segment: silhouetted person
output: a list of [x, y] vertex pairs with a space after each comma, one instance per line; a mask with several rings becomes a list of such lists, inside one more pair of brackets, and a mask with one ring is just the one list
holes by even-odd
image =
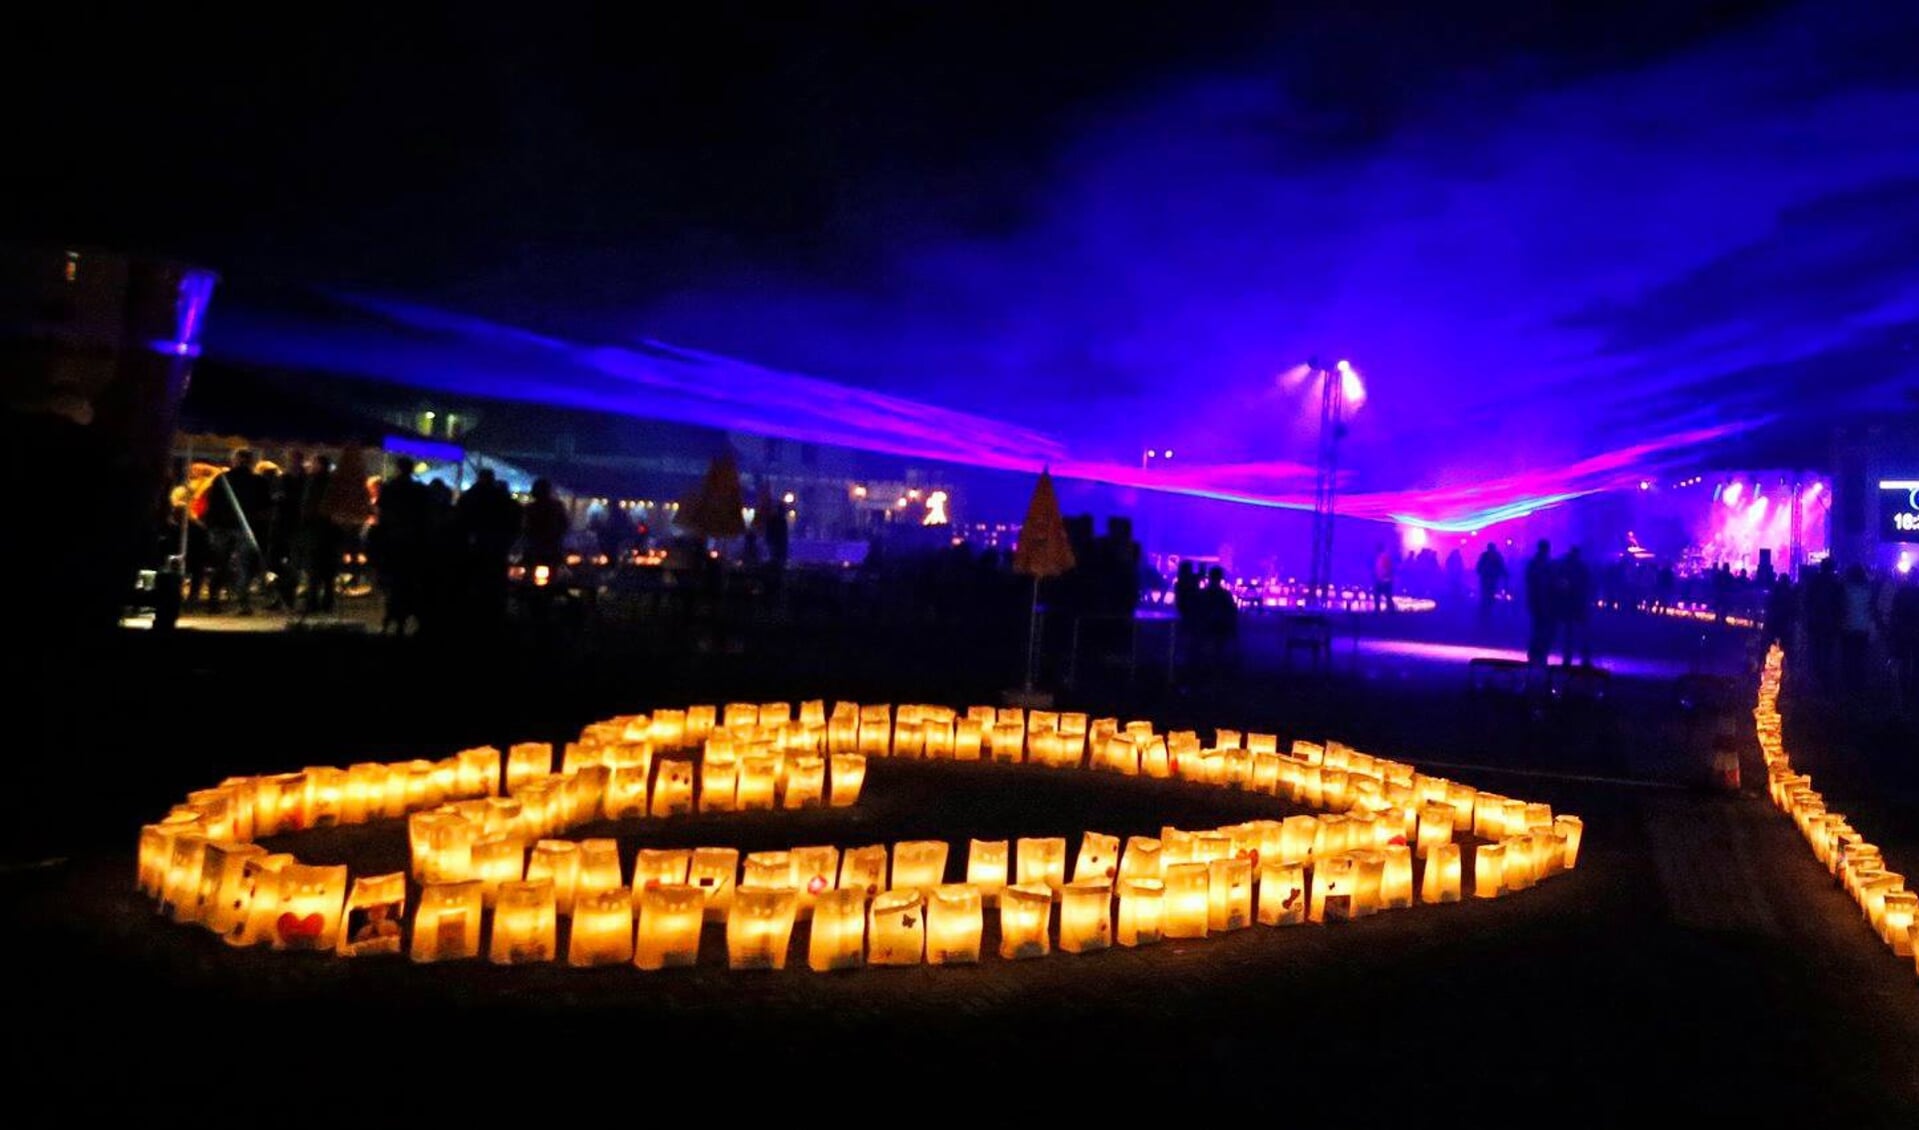
[[521, 560], [530, 569], [541, 565], [557, 569], [564, 561], [564, 542], [570, 525], [565, 506], [555, 494], [549, 481], [541, 477], [534, 482], [531, 490], [532, 498], [525, 510], [524, 520], [525, 542]]
[[1773, 579], [1768, 591], [1763, 616], [1761, 649], [1768, 650], [1776, 643], [1789, 652], [1794, 648], [1794, 618], [1796, 611], [1795, 594], [1790, 579], [1782, 574]]
[[767, 511], [765, 523], [765, 543], [767, 562], [776, 584], [786, 568], [790, 551], [790, 530], [784, 504], [775, 502]]
[[255, 459], [252, 451], [243, 449], [234, 452], [229, 469], [221, 473], [209, 487], [206, 522], [213, 575], [209, 610], [219, 612], [224, 594], [230, 590], [236, 595], [241, 615], [252, 614], [251, 584], [260, 552], [260, 523], [270, 514], [269, 486], [255, 470]]
[[1475, 573], [1478, 579], [1480, 621], [1484, 623], [1490, 620], [1494, 610], [1496, 597], [1506, 580], [1508, 572], [1504, 558], [1493, 544], [1489, 542], [1475, 564]]
[[298, 588], [300, 565], [297, 547], [301, 522], [301, 508], [308, 480], [308, 466], [304, 453], [293, 452], [286, 468], [274, 481], [270, 530], [267, 536], [269, 567], [273, 573], [273, 605], [285, 610], [293, 611]]
[[1375, 612], [1394, 612], [1393, 595], [1395, 577], [1398, 567], [1398, 558], [1381, 543], [1376, 548], [1373, 570], [1372, 607]]
[[1525, 596], [1530, 622], [1527, 652], [1529, 664], [1543, 667], [1548, 661], [1555, 632], [1554, 617], [1555, 610], [1554, 593], [1555, 569], [1549, 540], [1541, 539], [1532, 558], [1528, 561], [1524, 576]]
[[1193, 563], [1183, 560], [1178, 564], [1173, 589], [1175, 610], [1183, 629], [1190, 631], [1196, 615], [1197, 597], [1201, 588], [1199, 575]]
[[489, 467], [479, 471], [474, 484], [462, 496], [456, 506], [456, 518], [468, 553], [469, 585], [478, 612], [484, 617], [495, 618], [504, 615], [511, 550], [521, 535], [522, 517], [520, 505]]
[[1576, 653], [1581, 664], [1591, 666], [1592, 651], [1590, 622], [1594, 597], [1592, 572], [1583, 559], [1579, 547], [1574, 546], [1556, 566], [1554, 584], [1555, 605], [1554, 615], [1563, 637], [1563, 663], [1572, 666]]
[[345, 539], [337, 524], [326, 514], [324, 502], [333, 486], [334, 469], [331, 460], [324, 456], [316, 456], [303, 488], [294, 548], [299, 572], [304, 575], [305, 589], [302, 606], [306, 613], [331, 612], [334, 606], [336, 581], [340, 569], [342, 548]]
[[413, 478], [417, 465], [412, 459], [402, 458], [396, 473], [380, 484], [377, 506], [377, 523], [373, 529], [371, 547], [377, 574], [386, 598], [383, 631], [391, 627], [404, 636], [408, 620], [419, 616], [422, 601], [428, 537], [428, 499], [426, 488]]
[[1208, 572], [1207, 585], [1197, 593], [1195, 614], [1209, 671], [1216, 670], [1228, 663], [1236, 645], [1238, 621], [1238, 604], [1230, 589], [1225, 586], [1223, 569], [1215, 565]]
[[1844, 608], [1844, 591], [1836, 571], [1836, 562], [1828, 556], [1808, 580], [1802, 609], [1815, 679], [1824, 688], [1830, 690], [1836, 686], [1838, 675], [1838, 641]]
[[1840, 625], [1840, 647], [1844, 684], [1849, 693], [1859, 693], [1865, 689], [1867, 674], [1866, 660], [1872, 629], [1872, 590], [1867, 574], [1860, 564], [1849, 565], [1844, 577], [1842, 613]]
[[1908, 576], [1893, 595], [1888, 617], [1888, 641], [1898, 673], [1901, 697], [1908, 710], [1919, 707], [1919, 581]]
[[422, 559], [416, 610], [422, 631], [441, 632], [446, 628], [457, 608], [464, 585], [464, 545], [455, 517], [455, 501], [452, 489], [443, 479], [436, 478], [424, 486], [425, 500]]

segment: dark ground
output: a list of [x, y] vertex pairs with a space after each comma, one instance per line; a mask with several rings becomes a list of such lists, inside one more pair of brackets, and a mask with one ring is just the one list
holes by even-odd
[[[1737, 677], [1732, 709], [1747, 772], [1740, 796], [1697, 789], [1715, 720], [1687, 706], [1668, 670], [1616, 677], [1602, 701], [1538, 701], [1469, 693], [1462, 661], [1364, 648], [1387, 626], [1368, 622], [1338, 644], [1330, 671], [1288, 670], [1269, 626], [1249, 621], [1243, 666], [1207, 687], [1173, 690], [1148, 671], [1130, 691], [1089, 660], [1067, 705], [1181, 726], [1275, 728], [1284, 738], [1329, 736], [1586, 818], [1580, 869], [1507, 899], [1392, 913], [1342, 926], [1254, 929], [1220, 939], [1041, 961], [814, 976], [799, 958], [782, 974], [728, 974], [711, 935], [700, 968], [670, 974], [342, 960], [232, 951], [204, 932], [160, 922], [131, 890], [136, 826], [220, 775], [398, 757], [570, 732], [595, 717], [656, 706], [744, 699], [988, 702], [1010, 683], [1018, 660], [960, 630], [761, 626], [725, 636], [474, 645], [284, 634], [129, 636], [85, 671], [93, 698], [43, 700], [68, 738], [66, 767], [100, 788], [89, 817], [16, 848], [15, 858], [47, 861], [6, 871], [6, 1030], [30, 1125], [54, 1124], [54, 1101], [178, 1115], [198, 1086], [275, 1096], [282, 1121], [339, 1120], [358, 1087], [397, 1119], [437, 1094], [459, 1104], [544, 1100], [546, 1115], [576, 1121], [656, 1085], [709, 1113], [780, 1107], [921, 1119], [947, 1101], [959, 1112], [1147, 1111], [1214, 1102], [1370, 1124], [1563, 1118], [1582, 1125], [1673, 1113], [1763, 1124], [1919, 1124], [1919, 977], [1883, 948], [1766, 798], [1748, 721], [1753, 692], [1747, 634], [1709, 626], [1605, 617], [1600, 648], [1622, 672], [1654, 656]], [[626, 844], [721, 842], [746, 848], [1018, 834], [1128, 833], [1246, 819], [1272, 801], [1175, 783], [1020, 769], [879, 764], [859, 809], [787, 817], [721, 816], [622, 827]], [[1789, 687], [1787, 734], [1796, 759], [1905, 874], [1919, 874], [1919, 823], [1909, 723], [1869, 700], [1834, 704]], [[303, 837], [303, 856], [397, 862], [405, 836], [383, 826]], [[1393, 638], [1511, 646], [1517, 624], [1486, 633], [1443, 613], [1391, 623]], [[90, 1085], [49, 1085], [53, 1069]]]

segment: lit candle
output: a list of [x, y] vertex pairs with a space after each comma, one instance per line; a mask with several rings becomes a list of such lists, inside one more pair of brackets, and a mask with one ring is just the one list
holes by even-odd
[[650, 810], [653, 817], [684, 815], [693, 812], [694, 796], [694, 776], [692, 762], [683, 760], [667, 759], [659, 761], [653, 788]]
[[1416, 840], [1419, 858], [1427, 858], [1435, 846], [1453, 841], [1455, 810], [1449, 805], [1441, 803], [1425, 803], [1419, 808]]
[[1410, 908], [1414, 903], [1413, 886], [1414, 882], [1412, 852], [1405, 844], [1394, 844], [1381, 849], [1384, 856], [1384, 868], [1381, 879], [1380, 896], [1381, 909]]
[[1112, 885], [1109, 879], [1101, 878], [1073, 882], [1061, 887], [1060, 934], [1060, 950], [1070, 953], [1086, 953], [1106, 949], [1111, 945]]
[[428, 883], [423, 887], [413, 921], [412, 941], [409, 956], [414, 963], [425, 963], [479, 957], [483, 899], [483, 885], [478, 879], [445, 883]]
[[1017, 840], [1015, 865], [1016, 883], [1024, 885], [1044, 884], [1056, 890], [1064, 884], [1066, 844], [1064, 837], [1022, 837]]
[[1206, 936], [1210, 915], [1210, 867], [1205, 862], [1172, 863], [1163, 868], [1164, 896], [1163, 931], [1167, 938], [1202, 938]]
[[826, 775], [826, 764], [823, 758], [816, 756], [797, 756], [787, 760], [785, 782], [781, 794], [781, 807], [787, 810], [794, 810], [819, 807], [823, 799]]
[[552, 879], [533, 879], [519, 883], [501, 883], [493, 911], [493, 939], [487, 948], [487, 958], [494, 965], [527, 965], [536, 961], [553, 961], [557, 929], [557, 907]]
[[1506, 871], [1505, 848], [1503, 843], [1478, 844], [1475, 854], [1474, 877], [1474, 898], [1498, 898], [1503, 892]]
[[1333, 920], [1346, 920], [1354, 917], [1355, 861], [1350, 855], [1340, 854], [1315, 858], [1312, 870], [1312, 889], [1308, 915], [1310, 921], [1317, 923]]
[[858, 889], [835, 889], [821, 892], [816, 898], [809, 940], [808, 966], [814, 971], [819, 972], [858, 968], [864, 963], [865, 911], [865, 892]]
[[817, 895], [833, 887], [839, 867], [839, 852], [835, 846], [796, 847], [790, 851], [791, 875], [790, 886], [796, 893], [796, 915], [803, 919], [809, 917]]
[[1212, 932], [1228, 932], [1244, 928], [1252, 921], [1253, 872], [1250, 858], [1215, 859], [1208, 863], [1208, 930]]
[[1308, 902], [1304, 865], [1299, 862], [1273, 858], [1262, 862], [1258, 891], [1258, 921], [1266, 926], [1295, 925], [1306, 921]]
[[1118, 837], [1089, 831], [1083, 834], [1073, 870], [1074, 882], [1090, 880], [1105, 880], [1110, 881], [1116, 877], [1120, 856], [1120, 841]]
[[1158, 943], [1163, 936], [1164, 884], [1160, 879], [1122, 877], [1118, 884], [1118, 917], [1117, 940], [1121, 946], [1133, 947]]
[[698, 809], [702, 812], [727, 812], [735, 810], [740, 771], [738, 760], [731, 755], [719, 756], [709, 751], [700, 764], [699, 775], [700, 779]]
[[832, 807], [847, 807], [856, 803], [862, 789], [866, 771], [866, 757], [857, 753], [836, 753], [831, 756], [831, 783], [830, 802]]
[[1043, 885], [1032, 886], [1016, 885], [1003, 889], [999, 903], [1000, 919], [1000, 957], [1011, 960], [1048, 956], [1050, 952], [1050, 924], [1053, 893], [1051, 888]]
[[842, 855], [838, 886], [842, 889], [857, 889], [869, 899], [887, 887], [888, 851], [884, 845], [870, 845], [864, 847], [847, 849]]
[[1516, 891], [1530, 888], [1536, 880], [1533, 845], [1530, 835], [1510, 835], [1503, 842], [1505, 849], [1503, 886], [1508, 890]]
[[926, 938], [924, 897], [918, 888], [910, 888], [883, 892], [871, 901], [868, 919], [868, 964], [877, 966], [918, 965], [922, 960]]
[[970, 964], [979, 961], [983, 920], [982, 891], [970, 884], [944, 884], [933, 889], [925, 905], [925, 951], [928, 964]]
[[641, 894], [634, 960], [634, 965], [643, 970], [693, 966], [697, 960], [705, 903], [705, 892], [695, 886], [661, 886], [647, 887]]
[[738, 781], [737, 806], [740, 811], [765, 811], [774, 809], [779, 766], [775, 758], [768, 756], [748, 756], [741, 759]]
[[1571, 870], [1576, 866], [1580, 845], [1583, 838], [1583, 822], [1579, 817], [1570, 815], [1560, 815], [1555, 818], [1553, 824], [1555, 831], [1564, 836], [1566, 845], [1564, 851], [1562, 865], [1566, 870]]
[[1159, 839], [1143, 836], [1132, 836], [1127, 839], [1118, 874], [1119, 879], [1160, 879], [1162, 870], [1162, 847]]
[[1377, 912], [1382, 906], [1384, 871], [1386, 859], [1382, 852], [1372, 849], [1351, 852], [1353, 862], [1353, 884], [1352, 917], [1361, 918]]
[[990, 841], [970, 840], [969, 848], [966, 883], [975, 888], [986, 902], [996, 902], [999, 893], [1007, 884], [1009, 849], [1006, 840]]
[[1919, 892], [1900, 889], [1888, 893], [1884, 896], [1881, 913], [1881, 936], [1897, 956], [1910, 956], [1912, 952], [1911, 936], [1915, 919], [1919, 914]]
[[1421, 901], [1427, 903], [1458, 902], [1461, 896], [1461, 848], [1457, 843], [1447, 843], [1436, 846], [1423, 862], [1424, 872], [1421, 878]]
[[891, 887], [896, 890], [924, 889], [943, 884], [949, 846], [943, 841], [905, 841], [894, 846]]
[[517, 793], [519, 786], [524, 782], [553, 773], [553, 751], [551, 743], [541, 742], [522, 742], [509, 747], [506, 768], [506, 789], [509, 794]]
[[748, 888], [741, 886], [733, 896], [733, 905], [725, 918], [725, 949], [728, 969], [785, 969], [787, 965], [787, 946], [793, 942], [793, 921], [796, 898], [791, 888]]

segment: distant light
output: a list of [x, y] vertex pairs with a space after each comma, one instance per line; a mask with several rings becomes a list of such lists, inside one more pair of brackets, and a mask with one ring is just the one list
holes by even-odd
[[907, 497], [901, 495], [896, 502], [896, 508], [904, 509], [907, 506], [909, 501]]
[[908, 499], [917, 500], [920, 498], [920, 491], [916, 489], [912, 489], [907, 492]]
[[1174, 451], [1171, 449], [1167, 449], [1163, 452], [1164, 458], [1170, 459], [1174, 457]]
[[868, 493], [867, 488], [862, 485], [855, 485], [852, 489], [852, 494], [855, 499], [863, 499], [867, 497]]
[[1351, 407], [1356, 408], [1363, 404], [1366, 397], [1366, 390], [1360, 374], [1349, 362], [1341, 360], [1336, 365], [1341, 381], [1341, 393], [1344, 399]]
[[947, 510], [948, 494], [942, 490], [935, 490], [926, 499], [926, 513], [921, 525], [930, 526], [948, 525], [949, 521]]
[[1902, 551], [1896, 565], [1897, 572], [1903, 575], [1909, 574], [1912, 570], [1913, 566], [1913, 561], [1909, 551]]
[[1650, 491], [1652, 487], [1650, 480], [1641, 480], [1639, 484], [1639, 489], [1642, 491]]
[[795, 494], [792, 492], [786, 492], [783, 496], [783, 501], [785, 504], [792, 505], [795, 501]]

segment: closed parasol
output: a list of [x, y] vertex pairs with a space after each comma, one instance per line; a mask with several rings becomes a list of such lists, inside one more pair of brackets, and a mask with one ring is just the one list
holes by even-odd
[[674, 522], [682, 529], [709, 538], [730, 538], [743, 536], [746, 532], [744, 513], [745, 504], [736, 455], [729, 449], [715, 456], [697, 488], [680, 503]]

